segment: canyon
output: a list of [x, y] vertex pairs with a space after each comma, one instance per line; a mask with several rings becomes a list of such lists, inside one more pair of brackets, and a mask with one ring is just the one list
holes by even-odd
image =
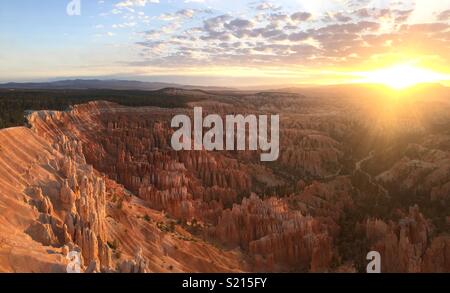
[[[382, 272], [450, 272], [450, 102], [447, 95], [430, 98], [420, 95], [404, 100], [304, 95], [300, 92], [229, 93], [166, 89], [163, 95], [203, 97], [178, 108], [164, 108], [149, 106], [129, 107], [106, 101], [96, 101], [75, 105], [64, 111], [41, 110], [29, 112], [26, 126], [0, 130], [0, 272], [65, 272], [68, 262], [66, 255], [71, 251], [80, 251], [83, 271], [136, 273], [143, 272], [364, 272], [366, 263], [366, 253], [374, 250], [380, 252]], [[221, 117], [231, 114], [280, 115], [279, 159], [272, 162], [260, 162], [261, 150], [173, 150], [170, 140], [176, 130], [171, 127], [172, 117], [182, 114], [192, 119], [194, 107], [201, 107], [206, 114], [216, 113]]]

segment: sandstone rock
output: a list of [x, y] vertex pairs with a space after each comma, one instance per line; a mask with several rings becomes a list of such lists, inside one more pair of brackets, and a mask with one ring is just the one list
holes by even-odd
[[430, 229], [429, 224], [420, 212], [418, 206], [410, 207], [408, 216], [402, 219], [397, 223], [391, 223], [387, 224], [380, 220], [367, 221], [366, 226], [367, 237], [371, 244], [371, 248], [381, 253], [383, 272], [409, 272], [413, 273], [421, 272], [424, 266], [429, 266], [428, 260], [424, 264], [424, 255], [431, 255], [435, 249], [439, 250], [436, 246], [432, 248], [428, 246], [429, 233]]
[[59, 244], [57, 237], [56, 237], [50, 224], [43, 224], [39, 222], [34, 222], [25, 232], [34, 240], [46, 246], [58, 246]]

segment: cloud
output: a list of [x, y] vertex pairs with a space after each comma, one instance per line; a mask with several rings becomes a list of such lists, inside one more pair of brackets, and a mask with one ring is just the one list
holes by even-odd
[[333, 17], [336, 21], [341, 22], [348, 22], [353, 20], [353, 18], [340, 12], [339, 12], [335, 14], [334, 13]]
[[298, 33], [293, 33], [289, 35], [289, 40], [295, 42], [308, 39], [309, 38], [309, 34], [304, 32], [296, 32]]
[[253, 23], [251, 21], [244, 19], [240, 18], [236, 18], [228, 23], [226, 23], [225, 22], [224, 27], [229, 29], [233, 31], [237, 31], [243, 29], [249, 29], [253, 27]]
[[136, 6], [144, 7], [149, 3], [155, 3], [155, 4], [159, 3], [159, 0], [123, 0], [125, 1], [121, 1], [115, 5], [117, 6], [115, 7], [122, 8], [128, 8]]
[[199, 14], [203, 13], [208, 14], [212, 12], [208, 9], [191, 9], [185, 8], [187, 9], [182, 9], [177, 11], [173, 13], [164, 13], [159, 16], [158, 19], [167, 21], [178, 20], [185, 18], [190, 19]]
[[281, 6], [275, 4], [270, 2], [264, 1], [257, 3], [253, 3], [253, 5], [251, 5], [251, 7], [257, 10], [262, 11], [268, 11], [266, 10], [276, 11], [281, 10]]
[[442, 12], [438, 15], [438, 20], [442, 21], [446, 21], [450, 20], [450, 9], [448, 10], [446, 10]]
[[307, 12], [297, 12], [293, 14], [289, 17], [294, 21], [298, 21], [299, 22], [301, 21], [305, 21], [311, 18], [312, 16], [313, 15]]
[[[197, 17], [198, 11], [187, 9], [164, 15], [171, 20], [171, 25], [178, 24], [176, 29], [157, 29], [147, 30], [143, 35], [146, 40], [136, 43], [142, 50], [142, 63], [161, 66], [207, 66], [208, 64], [230, 66], [254, 65], [261, 66], [289, 66], [293, 64], [329, 66], [350, 65], [366, 62], [375, 56], [394, 54], [414, 44], [416, 50], [425, 56], [438, 55], [446, 60], [450, 61], [450, 41], [448, 25], [440, 22], [424, 24], [414, 24], [407, 22], [414, 11], [411, 5], [401, 4], [391, 5], [387, 7], [370, 7], [368, 1], [347, 1], [346, 9], [330, 10], [321, 14], [304, 11], [287, 11], [281, 7], [266, 1], [253, 3], [246, 13], [235, 13], [206, 15], [202, 18]], [[445, 11], [435, 15], [440, 21], [448, 18], [448, 12]], [[180, 26], [180, 22], [172, 20], [181, 18], [187, 21]]]
[[126, 23], [117, 24], [113, 24], [112, 27], [113, 28], [115, 29], [120, 28], [128, 28], [136, 26], [138, 24], [135, 22], [124, 22]]

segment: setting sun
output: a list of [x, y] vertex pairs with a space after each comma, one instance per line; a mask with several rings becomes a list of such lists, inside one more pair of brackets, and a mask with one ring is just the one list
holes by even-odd
[[407, 64], [399, 64], [391, 67], [363, 73], [364, 78], [363, 78], [362, 82], [375, 83], [383, 84], [398, 90], [407, 88], [420, 83], [430, 83], [439, 82], [447, 79], [445, 75], [435, 72], [431, 70], [422, 68]]

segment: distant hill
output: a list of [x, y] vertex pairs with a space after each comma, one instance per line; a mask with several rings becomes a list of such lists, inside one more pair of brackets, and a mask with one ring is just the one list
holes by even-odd
[[445, 98], [450, 98], [450, 88], [439, 84], [418, 84], [404, 91], [397, 91], [384, 85], [376, 84], [349, 84], [314, 86], [295, 86], [283, 85], [270, 87], [270, 86], [235, 88], [228, 87], [198, 86], [159, 82], [147, 82], [130, 80], [104, 79], [73, 79], [69, 80], [60, 80], [51, 82], [21, 83], [8, 83], [0, 84], [0, 90], [90, 90], [116, 90], [159, 91], [170, 96], [175, 95], [201, 96], [205, 97], [216, 94], [238, 95], [254, 93], [255, 94], [262, 91], [269, 92], [294, 93], [308, 96], [323, 97], [371, 98], [389, 95], [399, 96]]
[[219, 87], [214, 87], [196, 86], [175, 84], [171, 83], [149, 82], [126, 80], [109, 80], [87, 79], [75, 79], [73, 80], [62, 80], [51, 82], [27, 83], [8, 83], [0, 84], [0, 89], [28, 89], [32, 90], [41, 89], [69, 89], [73, 90], [94, 89], [126, 90], [144, 90], [149, 91], [160, 90], [166, 88], [193, 89], [208, 90], [232, 90], [231, 88]]

